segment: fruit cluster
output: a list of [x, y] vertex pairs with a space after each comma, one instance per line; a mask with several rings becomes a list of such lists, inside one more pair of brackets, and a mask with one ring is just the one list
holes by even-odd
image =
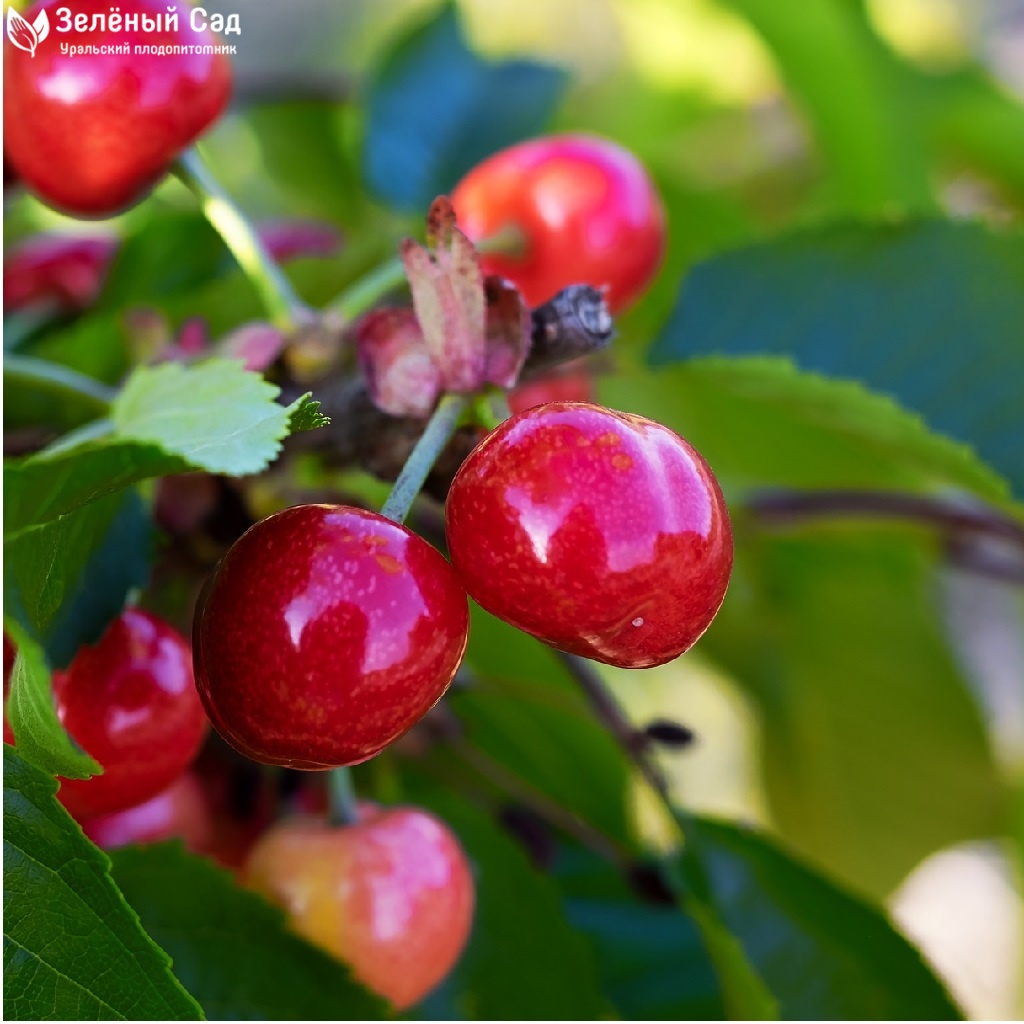
[[[308, 771], [365, 762], [406, 732], [442, 697], [458, 670], [468, 642], [470, 597], [491, 613], [562, 652], [632, 669], [664, 664], [690, 648], [711, 622], [724, 598], [733, 559], [730, 526], [723, 495], [707, 464], [690, 444], [659, 423], [592, 404], [591, 378], [578, 367], [511, 391], [512, 414], [475, 447], [452, 481], [445, 509], [449, 561], [417, 533], [380, 513], [335, 504], [288, 507], [252, 526], [225, 554], [199, 601], [191, 646], [171, 626], [145, 611], [129, 609], [52, 680], [58, 716], [74, 740], [104, 767], [89, 780], [62, 780], [58, 797], [91, 838], [105, 847], [182, 835], [190, 847], [241, 867], [241, 879], [289, 909], [295, 928], [351, 964], [359, 977], [402, 1009], [423, 996], [451, 968], [470, 933], [474, 896], [470, 868], [457, 842], [443, 825], [420, 810], [361, 808], [357, 821], [341, 826], [308, 815], [274, 825], [255, 842], [228, 842], [193, 765], [210, 721], [231, 747], [257, 762]], [[611, 143], [582, 135], [536, 139], [497, 154], [475, 168], [452, 192], [461, 231], [442, 227], [440, 249], [411, 253], [425, 277], [413, 286], [414, 299], [445, 294], [446, 274], [466, 272], [497, 297], [499, 317], [478, 332], [520, 344], [525, 310], [573, 283], [602, 288], [611, 310], [623, 310], [649, 284], [661, 261], [665, 228], [657, 192], [636, 158]], [[123, 59], [76, 57], [71, 69], [55, 47], [40, 47], [33, 60], [5, 59], [5, 152], [28, 186], [57, 208], [88, 216], [109, 214], [138, 199], [226, 106], [231, 70], [218, 55]], [[74, 250], [81, 280], [53, 283], [53, 252], [40, 251], [22, 290], [74, 307], [91, 300], [113, 249], [99, 241]], [[479, 257], [468, 242], [512, 236], [515, 249]], [[169, 5], [133, 0], [122, 7], [157, 15]], [[405, 924], [397, 931], [381, 921], [398, 906]], [[181, 43], [176, 31], [147, 43]], [[75, 10], [88, 14], [102, 5], [85, 0]], [[62, 77], [70, 84], [58, 93], [46, 84]]]

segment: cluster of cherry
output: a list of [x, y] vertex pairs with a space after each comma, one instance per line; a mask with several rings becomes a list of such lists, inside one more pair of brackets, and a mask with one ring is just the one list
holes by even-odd
[[[723, 496], [707, 464], [691, 445], [663, 425], [576, 399], [591, 397], [587, 375], [576, 373], [524, 385], [511, 396], [514, 412], [473, 450], [454, 479], [445, 508], [450, 562], [412, 530], [377, 513], [346, 506], [308, 505], [288, 508], [252, 526], [224, 556], [196, 611], [192, 647], [166, 623], [143, 611], [125, 610], [95, 647], [86, 647], [52, 682], [58, 715], [71, 736], [104, 767], [102, 776], [62, 782], [58, 797], [91, 837], [104, 846], [184, 834], [201, 850], [192, 765], [205, 736], [207, 717], [230, 744], [256, 762], [322, 770], [366, 761], [410, 729], [443, 695], [462, 661], [469, 635], [468, 595], [494, 615], [563, 652], [630, 669], [661, 665], [686, 651], [707, 628], [724, 598], [732, 563], [732, 537]], [[246, 852], [240, 877], [289, 909], [297, 929], [350, 963], [360, 978], [402, 1008], [416, 1001], [452, 967], [470, 932], [473, 901], [472, 875], [457, 842], [439, 821], [416, 809], [362, 809], [359, 822], [340, 827], [306, 817], [276, 824]], [[32, 59], [5, 53], [5, 154], [23, 181], [48, 203], [76, 215], [108, 214], [140, 198], [180, 152], [223, 111], [230, 89], [230, 70], [223, 55], [193, 51], [158, 57], [98, 49], [125, 34], [97, 30], [77, 42], [95, 45], [96, 55], [66, 57], [43, 44]], [[539, 138], [501, 152], [476, 167], [452, 192], [461, 230], [477, 241], [514, 226], [522, 243], [518, 253], [481, 257], [486, 270], [510, 280], [532, 307], [573, 282], [600, 286], [612, 311], [624, 309], [646, 287], [661, 262], [665, 226], [656, 192], [637, 159], [609, 142], [581, 136]], [[401, 936], [373, 928], [379, 899], [407, 908]], [[186, 16], [148, 45], [194, 43]], [[74, 96], [44, 84], [73, 58]], [[166, 0], [122, 0], [122, 11], [165, 12]], [[41, 277], [61, 277], [50, 261]]]

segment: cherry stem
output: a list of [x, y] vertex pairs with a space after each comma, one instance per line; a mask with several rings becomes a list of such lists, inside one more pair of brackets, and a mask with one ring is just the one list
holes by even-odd
[[348, 826], [358, 824], [360, 817], [350, 770], [346, 767], [338, 767], [330, 770], [328, 779], [329, 797], [329, 823], [336, 826]]
[[181, 155], [173, 167], [176, 175], [198, 200], [202, 213], [221, 237], [260, 295], [274, 325], [290, 333], [312, 313], [297, 295], [290, 282], [264, 246], [253, 226], [210, 172], [196, 149], [192, 148]]
[[415, 499], [419, 493], [438, 457], [450, 440], [471, 400], [469, 396], [450, 394], [442, 396], [425, 429], [411, 452], [381, 509], [381, 515], [398, 523], [404, 522]]
[[86, 399], [93, 405], [106, 412], [116, 396], [116, 390], [69, 367], [38, 358], [7, 353], [3, 361], [3, 373], [5, 378], [26, 383], [50, 391]]
[[[389, 259], [371, 270], [351, 284], [328, 304], [325, 310], [340, 315], [343, 323], [350, 323], [372, 308], [383, 298], [406, 283], [405, 267], [400, 258], [396, 256]], [[517, 228], [510, 225], [502, 228], [495, 234], [476, 243], [476, 250], [481, 253], [497, 253], [514, 254], [522, 251], [524, 244], [523, 233]]]

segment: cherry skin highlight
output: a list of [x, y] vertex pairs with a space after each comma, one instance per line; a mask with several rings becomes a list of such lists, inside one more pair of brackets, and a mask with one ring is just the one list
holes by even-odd
[[262, 837], [250, 855], [243, 873], [244, 881], [286, 909], [294, 929], [350, 966], [357, 979], [402, 1010], [416, 1003], [443, 979], [460, 956], [471, 931], [475, 891], [470, 868], [457, 840], [441, 822], [425, 812], [411, 808], [369, 809], [363, 804], [361, 820], [356, 825], [334, 826], [310, 817], [281, 822]]
[[499, 425], [470, 453], [452, 484], [446, 507], [447, 536], [452, 561], [471, 597], [489, 612], [561, 650], [620, 667], [641, 668], [667, 663], [688, 649], [708, 627], [724, 599], [732, 566], [733, 544], [726, 504], [710, 468], [695, 449], [671, 430], [648, 419], [583, 403], [554, 403], [522, 411]]
[[666, 239], [663, 208], [649, 175], [633, 154], [611, 141], [584, 135], [540, 137], [500, 151], [472, 169], [453, 190], [452, 199], [460, 227], [474, 242], [491, 237], [510, 226], [521, 231], [525, 250], [518, 255], [492, 254], [482, 257], [483, 272], [502, 275], [517, 285], [529, 306], [539, 305], [570, 284], [586, 284], [607, 289], [606, 298], [611, 312], [619, 312], [631, 304], [653, 279], [661, 263]]
[[[104, 14], [104, 28], [73, 30], [62, 37], [75, 46], [128, 47], [128, 52], [62, 54], [58, 12], [64, 0], [46, 0], [24, 12], [29, 23], [45, 8], [52, 29], [32, 57], [6, 42], [4, 56], [4, 153], [26, 184], [46, 202], [69, 213], [88, 216], [108, 216], [137, 200], [163, 175], [173, 160], [221, 114], [231, 94], [231, 69], [226, 55], [215, 53], [135, 53], [135, 45], [204, 47], [219, 42], [210, 31], [192, 31], [189, 5], [165, 0], [123, 0], [114, 8], [105, 0], [80, 0], [68, 8], [90, 26], [94, 15]], [[146, 32], [139, 29], [112, 31], [107, 24], [112, 10], [142, 21], [177, 12], [177, 29]]]
[[468, 603], [465, 590], [445, 558], [413, 532], [373, 512], [343, 506], [309, 505], [288, 508], [252, 526], [234, 545], [218, 567], [195, 619], [193, 644], [197, 685], [212, 722], [224, 739], [253, 760], [303, 769], [319, 769], [358, 763], [373, 756], [416, 723], [445, 692], [461, 661], [468, 637]]
[[136, 806], [161, 792], [182, 775], [195, 758], [209, 726], [195, 690], [189, 645], [172, 627], [149, 613], [129, 608], [113, 623], [95, 646], [83, 646], [66, 671], [54, 671], [52, 683], [57, 715], [73, 739], [104, 768], [103, 774], [84, 780], [62, 779], [58, 798], [77, 820]]

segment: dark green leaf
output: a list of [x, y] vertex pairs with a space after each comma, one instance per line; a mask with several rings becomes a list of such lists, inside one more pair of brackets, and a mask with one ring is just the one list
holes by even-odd
[[56, 801], [54, 779], [24, 762], [12, 748], [4, 745], [4, 1010], [7, 1019], [24, 1020], [201, 1020], [199, 1007], [172, 975], [168, 956], [148, 937], [109, 876], [107, 858], [84, 838], [78, 826]]
[[[701, 914], [714, 914], [778, 1004], [781, 1019], [798, 1020], [961, 1020], [957, 1007], [916, 950], [893, 927], [881, 911], [853, 897], [791, 857], [758, 833], [703, 819], [686, 820], [686, 845], [680, 862], [689, 890], [684, 902]], [[722, 976], [723, 988], [728, 989], [729, 978]]]
[[113, 876], [148, 931], [172, 956], [176, 975], [197, 999], [209, 1020], [302, 1020], [387, 1019], [385, 1004], [356, 984], [341, 963], [288, 930], [283, 913], [256, 894], [240, 889], [229, 874], [205, 859], [187, 853], [176, 843], [140, 848], [126, 848], [113, 853]]
[[296, 400], [286, 409], [289, 415], [288, 424], [289, 433], [301, 432], [319, 428], [330, 424], [330, 418], [320, 411], [321, 403], [312, 399], [311, 393], [307, 393]]
[[526, 61], [490, 64], [477, 57], [463, 42], [454, 7], [446, 4], [433, 20], [415, 30], [385, 60], [372, 81], [368, 98], [363, 160], [367, 182], [381, 198], [400, 208], [424, 210], [435, 196], [451, 189], [465, 172], [490, 153], [535, 134], [543, 128], [565, 85], [565, 75], [556, 68]]
[[720, 256], [698, 266], [686, 280], [675, 310], [651, 354], [657, 364], [700, 355], [786, 354], [803, 370], [861, 381], [879, 392], [892, 395], [936, 430], [971, 446], [1024, 494], [1024, 462], [1020, 440], [1024, 432], [1024, 411], [1019, 384], [1024, 377], [1024, 347], [1020, 343], [1020, 324], [1024, 322], [1024, 233], [997, 233], [977, 224], [923, 221], [882, 225], [844, 225], [803, 232]]
[[903, 410], [891, 399], [872, 393], [855, 382], [833, 380], [795, 369], [788, 360], [775, 357], [722, 358], [706, 357], [645, 372], [619, 374], [601, 379], [601, 398], [612, 407], [649, 416], [672, 427], [692, 442], [710, 463], [729, 496], [748, 487], [933, 489], [942, 486], [964, 488], [992, 501], [1006, 497], [1006, 485], [965, 446], [929, 432], [919, 418]]
[[42, 643], [53, 667], [64, 668], [82, 644], [96, 641], [113, 618], [122, 610], [129, 591], [144, 584], [148, 578], [151, 543], [151, 523], [144, 504], [132, 490], [125, 490], [98, 499], [58, 519], [23, 531], [4, 543], [4, 578], [5, 614], [17, 619], [33, 638]]
[[98, 764], [74, 745], [58, 719], [51, 692], [50, 673], [42, 650], [16, 622], [5, 622], [5, 631], [11, 636], [18, 653], [10, 676], [10, 690], [6, 700], [4, 712], [14, 734], [20, 756], [46, 773], [71, 778], [88, 778], [102, 770]]
[[477, 896], [473, 935], [445, 993], [470, 1020], [517, 1019], [527, 1020], [602, 1019], [608, 1007], [599, 987], [599, 978], [583, 939], [568, 925], [555, 883], [530, 865], [522, 849], [484, 813], [452, 794], [433, 790], [421, 802], [451, 826], [474, 865]]
[[757, 703], [763, 724], [762, 762], [774, 823], [788, 841], [859, 891], [886, 895], [925, 855], [960, 841], [999, 833], [1004, 798], [981, 716], [946, 646], [934, 601], [932, 559], [913, 532], [834, 528], [798, 536], [773, 537], [742, 534], [730, 594], [700, 648], [726, 666]]

